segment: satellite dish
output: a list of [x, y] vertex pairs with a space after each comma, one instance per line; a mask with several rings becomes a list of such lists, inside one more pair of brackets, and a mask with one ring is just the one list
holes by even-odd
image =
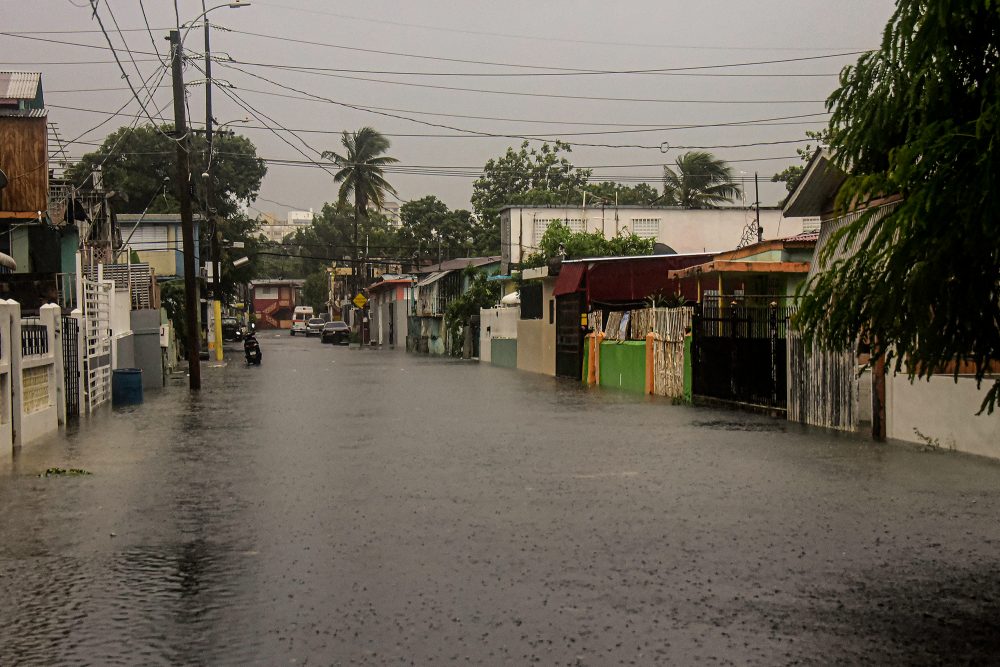
[[657, 242], [658, 243], [654, 243], [653, 251], [653, 255], [673, 255], [677, 254], [676, 251], [669, 246], [665, 244]]
[[7, 186], [8, 182], [8, 178], [4, 171], [0, 168], [0, 190]]

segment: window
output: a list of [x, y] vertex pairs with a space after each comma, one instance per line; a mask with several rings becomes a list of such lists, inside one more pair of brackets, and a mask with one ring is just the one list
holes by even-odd
[[542, 284], [536, 281], [523, 283], [520, 290], [520, 319], [524, 320], [535, 319], [542, 319], [543, 315], [543, 303]]
[[533, 241], [536, 247], [539, 244], [549, 224], [550, 220], [544, 220], [536, 219], [534, 222], [534, 234]]
[[640, 218], [632, 220], [632, 231], [637, 236], [644, 239], [656, 239], [659, 235], [659, 226], [660, 220], [655, 218]]
[[279, 288], [276, 286], [262, 286], [260, 287], [256, 287], [254, 292], [255, 298], [262, 299], [277, 299], [279, 295]]
[[[128, 245], [134, 250], [139, 251], [147, 251], [156, 250], [165, 251], [170, 249], [168, 242], [168, 227], [164, 225], [146, 225], [140, 224], [131, 235]], [[127, 239], [129, 230], [126, 229], [122, 235]]]

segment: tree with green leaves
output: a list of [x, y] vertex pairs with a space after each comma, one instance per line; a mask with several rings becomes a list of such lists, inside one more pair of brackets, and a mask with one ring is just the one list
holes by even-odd
[[400, 209], [401, 225], [398, 232], [400, 242], [412, 256], [436, 258], [440, 247], [444, 257], [469, 256], [474, 252], [477, 233], [477, 224], [468, 210], [450, 210], [446, 204], [433, 195], [429, 195], [403, 204]]
[[340, 183], [338, 196], [341, 203], [353, 198], [355, 217], [354, 244], [358, 244], [358, 226], [361, 220], [369, 217], [369, 206], [381, 209], [387, 194], [397, 194], [395, 188], [385, 179], [383, 167], [397, 163], [397, 159], [383, 154], [390, 148], [390, 140], [373, 128], [366, 126], [354, 132], [342, 132], [341, 143], [345, 152], [326, 151], [321, 154], [324, 158], [333, 160], [339, 170], [334, 176], [335, 182]]
[[701, 151], [690, 151], [677, 157], [674, 169], [664, 164], [663, 171], [663, 204], [688, 208], [712, 208], [718, 205], [738, 198], [741, 194], [741, 188], [734, 180], [732, 168], [724, 161], [707, 152]]
[[608, 240], [600, 231], [588, 232], [574, 232], [562, 220], [554, 219], [548, 226], [539, 244], [538, 252], [528, 255], [522, 264], [524, 268], [543, 266], [551, 259], [562, 256], [571, 259], [577, 259], [591, 257], [608, 257], [650, 255], [653, 251], [654, 241], [650, 239], [643, 239], [632, 233], [620, 233]]
[[497, 281], [489, 281], [489, 276], [486, 272], [470, 265], [463, 272], [464, 279], [469, 281], [468, 287], [462, 294], [450, 301], [447, 307], [445, 316], [451, 348], [451, 354], [455, 356], [461, 356], [462, 352], [460, 333], [463, 326], [469, 325], [473, 316], [479, 314], [481, 308], [490, 308], [496, 306], [501, 296], [501, 283]]
[[588, 194], [587, 201], [590, 206], [635, 205], [640, 206], [649, 205], [660, 198], [656, 188], [646, 183], [638, 183], [632, 186], [607, 181], [595, 183], [588, 183], [584, 188]]
[[[911, 380], [927, 377], [959, 362], [971, 362], [981, 384], [991, 364], [1000, 358], [1000, 188], [1000, 7], [995, 0], [899, 0], [878, 49], [867, 53], [841, 72], [840, 84], [827, 103], [832, 110], [830, 144], [836, 163], [849, 175], [836, 200], [840, 212], [887, 195], [899, 195], [901, 202], [874, 223], [871, 208], [831, 237], [819, 261], [825, 269], [809, 281], [796, 319], [809, 338], [840, 349], [863, 336], [874, 342], [874, 358], [885, 357], [896, 372], [905, 372]], [[1000, 391], [1000, 380], [994, 380], [979, 410], [993, 411]], [[842, 244], [856, 245], [857, 252], [833, 262], [833, 249]]]
[[591, 175], [591, 170], [575, 168], [565, 155], [571, 152], [571, 146], [558, 141], [551, 145], [544, 143], [539, 149], [529, 148], [529, 142], [524, 140], [519, 151], [510, 146], [502, 157], [488, 160], [483, 169], [483, 175], [474, 182], [471, 200], [474, 211], [480, 222], [479, 237], [476, 242], [481, 252], [498, 254], [500, 243], [500, 211], [504, 206], [516, 204], [529, 205], [566, 205], [580, 200], [583, 188]]
[[[66, 172], [66, 177], [76, 185], [91, 186], [90, 175], [97, 167], [101, 166], [104, 189], [124, 194], [126, 201], [118, 197], [117, 212], [140, 214], [147, 209], [152, 213], [176, 213], [180, 211], [176, 182], [176, 145], [168, 134], [173, 131], [170, 125], [159, 126], [145, 125], [134, 128], [122, 127], [107, 136], [97, 151], [86, 154]], [[210, 167], [207, 143], [203, 135], [192, 136], [190, 157], [195, 211], [211, 209], [224, 219], [239, 213], [241, 208], [255, 200], [267, 168], [264, 160], [258, 157], [253, 143], [244, 136], [218, 133], [213, 137], [213, 147]], [[211, 173], [213, 202], [205, 203], [206, 181], [201, 175]]]

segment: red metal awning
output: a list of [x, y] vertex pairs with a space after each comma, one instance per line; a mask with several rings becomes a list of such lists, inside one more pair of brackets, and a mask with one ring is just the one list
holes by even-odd
[[559, 296], [574, 293], [580, 290], [583, 279], [587, 272], [587, 263], [580, 263], [568, 264], [564, 263], [561, 267], [560, 271], [553, 289], [553, 296]]

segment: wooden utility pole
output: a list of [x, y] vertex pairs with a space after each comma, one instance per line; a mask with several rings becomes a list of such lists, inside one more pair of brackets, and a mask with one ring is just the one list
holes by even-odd
[[177, 193], [181, 211], [185, 292], [186, 341], [189, 375], [189, 389], [200, 390], [201, 384], [198, 315], [199, 299], [196, 274], [189, 156], [190, 152], [190, 140], [185, 112], [185, 99], [182, 66], [182, 47], [179, 30], [172, 30], [169, 34], [171, 49], [175, 127], [177, 150]]

